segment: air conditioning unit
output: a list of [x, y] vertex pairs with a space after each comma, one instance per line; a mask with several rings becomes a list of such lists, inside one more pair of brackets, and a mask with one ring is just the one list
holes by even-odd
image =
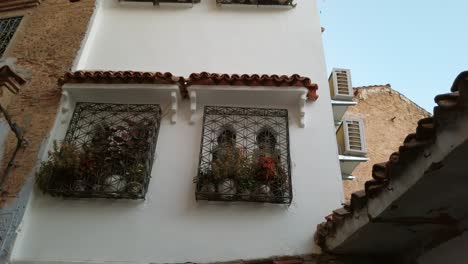
[[351, 75], [350, 70], [346, 69], [333, 69], [331, 74], [329, 78], [329, 84], [330, 88], [331, 96], [333, 100], [342, 100], [351, 101], [353, 98], [353, 91], [351, 79]]
[[365, 136], [364, 125], [363, 120], [357, 119], [344, 119], [341, 125], [338, 129], [336, 133], [339, 150], [340, 155], [364, 157], [367, 153], [367, 149], [365, 140]]

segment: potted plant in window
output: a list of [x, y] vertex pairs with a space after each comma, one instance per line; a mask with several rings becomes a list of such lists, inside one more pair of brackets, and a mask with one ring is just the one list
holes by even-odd
[[44, 193], [48, 193], [55, 195], [66, 193], [72, 191], [76, 180], [79, 179], [80, 171], [79, 173], [80, 163], [80, 152], [77, 147], [71, 144], [63, 144], [60, 148], [56, 141], [53, 144], [53, 150], [49, 152], [49, 159], [41, 164], [41, 166], [36, 176], [36, 182], [40, 190]]

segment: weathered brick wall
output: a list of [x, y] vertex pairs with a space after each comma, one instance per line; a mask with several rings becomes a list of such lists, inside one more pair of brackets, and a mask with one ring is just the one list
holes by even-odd
[[360, 164], [352, 174], [358, 178], [353, 181], [344, 181], [345, 198], [349, 201], [351, 193], [364, 189], [364, 183], [372, 178], [372, 166], [376, 163], [386, 162], [391, 154], [396, 151], [408, 134], [414, 132], [418, 121], [423, 118], [429, 116], [429, 113], [412, 102], [405, 97], [394, 90], [388, 85], [384, 86], [377, 86], [357, 88], [357, 94], [354, 101], [358, 102], [357, 106], [350, 107], [344, 117], [359, 117], [364, 119], [367, 145], [369, 162]]
[[[11, 116], [24, 130], [28, 145], [19, 154], [16, 160], [16, 166], [12, 171], [4, 187], [3, 202], [8, 198], [14, 197], [24, 183], [26, 175], [30, 174], [35, 163], [39, 145], [50, 129], [55, 117], [60, 97], [58, 90], [57, 81], [64, 73], [70, 69], [79, 49], [87, 28], [88, 23], [94, 9], [94, 0], [85, 0], [75, 3], [71, 3], [67, 0], [45, 0], [37, 7], [14, 13], [26, 15], [5, 56], [18, 58], [18, 65], [32, 72], [32, 78], [12, 100], [8, 107]], [[10, 134], [5, 153], [5, 158], [9, 157], [14, 149], [15, 140]], [[0, 17], [12, 16], [7, 12], [2, 12]]]

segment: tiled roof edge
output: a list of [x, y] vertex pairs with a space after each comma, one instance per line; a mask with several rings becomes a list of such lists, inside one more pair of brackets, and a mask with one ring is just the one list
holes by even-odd
[[336, 210], [330, 215], [326, 217], [326, 221], [318, 225], [314, 238], [316, 242], [324, 251], [328, 251], [326, 243], [327, 238], [336, 236], [337, 230], [340, 226], [344, 225], [345, 221], [353, 221], [353, 214], [366, 206], [370, 199], [378, 197], [393, 179], [400, 177], [405, 167], [411, 166], [411, 162], [424, 154], [424, 149], [430, 146], [435, 142], [438, 133], [442, 131], [446, 123], [450, 122], [451, 114], [455, 114], [468, 111], [468, 72], [463, 72], [457, 78], [454, 84], [457, 88], [452, 88], [453, 92], [436, 96], [435, 101], [437, 105], [434, 109], [434, 116], [422, 119], [418, 123], [416, 132], [408, 135], [401, 146], [398, 151], [391, 154], [387, 162], [374, 165], [372, 171], [372, 180], [366, 181], [364, 190], [356, 192], [351, 195], [351, 202]]
[[59, 79], [58, 84], [61, 86], [67, 83], [146, 83], [169, 84], [176, 84], [180, 82], [184, 78], [175, 76], [168, 72], [149, 72], [127, 71], [76, 71], [74, 72], [69, 72], [65, 73], [63, 77]]
[[391, 85], [389, 84], [385, 84], [383, 85], [375, 85], [361, 86], [353, 87], [353, 89], [363, 89], [374, 88], [387, 87], [391, 88]]
[[281, 87], [303, 87], [308, 89], [307, 99], [314, 101], [317, 100], [318, 96], [316, 92], [318, 88], [318, 85], [312, 82], [310, 78], [301, 76], [297, 74], [289, 75], [273, 75], [261, 74], [263, 75], [255, 74], [226, 74], [202, 72], [200, 73], [192, 73], [187, 80], [187, 85], [219, 85], [242, 86], [258, 86]]
[[463, 71], [465, 72], [460, 73], [456, 78], [451, 88], [451, 91], [454, 92], [458, 91], [460, 88], [460, 86], [466, 86], [468, 81], [468, 71]]
[[312, 82], [309, 78], [294, 74], [290, 76], [284, 75], [262, 75], [254, 74], [250, 75], [246, 74], [224, 74], [201, 72], [203, 73], [192, 73], [188, 79], [175, 76], [168, 72], [148, 72], [126, 71], [77, 71], [75, 72], [67, 72], [58, 82], [59, 86], [69, 83], [142, 83], [165, 84], [172, 84], [179, 85], [181, 93], [184, 98], [188, 98], [188, 94], [187, 87], [191, 85], [219, 85], [242, 86], [250, 86], [254, 87], [258, 86], [279, 87], [303, 87], [308, 90], [307, 97], [310, 100], [315, 101], [318, 97], [317, 93], [318, 85]]
[[416, 103], [400, 92], [396, 90], [389, 84], [384, 84], [386, 85], [371, 85], [367, 86], [353, 87], [354, 90], [374, 89], [383, 88], [390, 89], [399, 95], [403, 99], [408, 101], [414, 105], [419, 109], [424, 112], [427, 116], [431, 116], [431, 113]]

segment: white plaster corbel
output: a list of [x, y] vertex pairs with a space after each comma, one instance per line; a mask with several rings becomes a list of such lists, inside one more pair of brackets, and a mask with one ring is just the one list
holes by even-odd
[[301, 128], [305, 128], [306, 122], [305, 113], [306, 115], [305, 106], [307, 98], [307, 94], [305, 93], [301, 95], [299, 99], [299, 110], [300, 120], [299, 124]]
[[191, 91], [189, 95], [190, 97], [190, 109], [191, 111], [190, 124], [194, 124], [195, 122], [195, 116], [197, 108], [197, 96], [195, 91]]
[[177, 121], [177, 117], [178, 103], [177, 94], [174, 90], [172, 93], [171, 91], [171, 124], [175, 124]]
[[67, 113], [70, 112], [72, 106], [71, 101], [71, 99], [68, 91], [63, 91], [62, 94], [62, 100], [61, 109], [62, 117], [61, 122], [62, 124], [66, 123], [68, 119], [67, 117]]

